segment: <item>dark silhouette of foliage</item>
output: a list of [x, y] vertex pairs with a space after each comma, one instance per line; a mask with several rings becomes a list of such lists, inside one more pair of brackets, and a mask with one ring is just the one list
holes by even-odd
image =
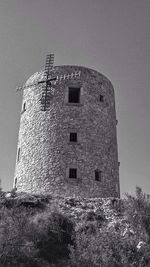
[[[66, 217], [59, 213], [39, 212], [39, 210], [33, 211], [35, 208], [27, 207], [13, 207], [8, 209], [5, 205], [4, 207], [0, 209], [0, 266], [31, 267], [29, 266], [38, 267], [55, 266], [59, 266], [60, 261], [64, 262], [63, 261], [69, 257], [69, 253], [68, 244], [72, 244], [71, 236], [73, 229], [73, 223]], [[54, 265], [50, 265], [53, 263]]]
[[72, 241], [73, 227], [73, 223], [65, 216], [56, 212], [49, 214], [45, 213], [39, 214], [33, 218], [31, 225], [32, 228], [33, 238], [36, 237], [35, 243], [37, 248], [38, 248], [38, 256], [46, 260], [50, 263], [54, 263], [58, 262], [63, 259], [69, 258], [69, 252], [68, 245], [73, 243]]

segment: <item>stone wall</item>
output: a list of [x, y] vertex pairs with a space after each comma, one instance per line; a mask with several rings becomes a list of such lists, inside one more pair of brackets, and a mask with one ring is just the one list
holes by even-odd
[[[46, 111], [41, 111], [41, 95], [44, 88], [44, 84], [37, 84], [37, 82], [43, 79], [43, 71], [35, 73], [27, 82], [26, 85], [35, 84], [31, 86], [24, 90], [21, 115], [20, 124], [18, 145], [19, 155], [17, 156], [14, 182], [18, 191], [24, 191], [34, 193], [49, 193], [54, 195], [92, 197], [116, 197], [120, 196], [118, 163], [116, 128], [116, 118], [114, 92], [111, 82], [104, 76], [96, 71], [84, 67], [72, 66], [56, 66], [53, 71], [54, 76], [59, 76], [77, 71], [81, 71], [80, 76], [59, 80], [53, 85], [52, 94], [49, 107]], [[80, 103], [68, 103], [68, 88], [73, 86], [81, 88], [81, 96]], [[78, 143], [70, 143], [69, 138], [69, 132], [77, 132], [78, 138]], [[68, 178], [69, 168], [77, 168], [77, 179]], [[95, 169], [101, 170], [101, 181], [95, 181]], [[100, 102], [100, 94], [105, 98]]]

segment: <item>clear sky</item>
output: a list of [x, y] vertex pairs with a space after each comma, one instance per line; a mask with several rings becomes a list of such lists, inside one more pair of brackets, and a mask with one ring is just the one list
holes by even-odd
[[46, 53], [55, 52], [55, 64], [58, 65], [72, 64], [85, 66], [98, 70], [110, 79], [114, 86], [116, 99], [116, 107], [118, 123], [118, 138], [120, 169], [121, 193], [127, 192], [131, 193], [135, 191], [136, 185], [142, 187], [145, 192], [150, 193], [150, 0], [0, 0], [0, 175], [3, 189], [7, 190], [12, 188], [16, 154], [21, 104], [21, 93], [15, 91], [16, 86], [24, 83], [29, 76], [44, 67]]

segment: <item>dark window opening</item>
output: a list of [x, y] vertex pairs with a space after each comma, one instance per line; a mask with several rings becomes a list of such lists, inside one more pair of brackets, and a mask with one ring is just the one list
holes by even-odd
[[71, 178], [76, 179], [77, 177], [77, 169], [75, 168], [70, 168], [69, 171], [69, 178]]
[[80, 103], [80, 88], [70, 87], [69, 86], [69, 91], [68, 102], [71, 103]]
[[17, 178], [15, 178], [15, 188], [17, 188]]
[[73, 132], [71, 132], [70, 135], [70, 142], [77, 142], [77, 133]]
[[100, 102], [104, 102], [104, 96], [102, 95], [100, 95], [100, 99], [99, 97]]
[[18, 150], [17, 158], [17, 162], [19, 162], [20, 158], [20, 147]]
[[24, 112], [26, 109], [26, 103], [24, 103], [23, 108]]
[[95, 170], [95, 179], [96, 181], [100, 181], [101, 183], [101, 177], [102, 179], [101, 175], [102, 177], [102, 172], [98, 170]]
[[22, 109], [22, 113], [26, 111], [26, 103], [24, 102]]

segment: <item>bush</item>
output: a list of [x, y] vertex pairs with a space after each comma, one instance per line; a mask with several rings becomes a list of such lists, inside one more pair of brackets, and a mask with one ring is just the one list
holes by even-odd
[[145, 246], [144, 250], [137, 250], [137, 237], [132, 237], [122, 238], [121, 234], [112, 229], [108, 231], [103, 229], [103, 231], [98, 231], [98, 230], [94, 233], [89, 232], [83, 233], [77, 233], [75, 240], [75, 245], [70, 247], [70, 266], [73, 267], [127, 267], [131, 266], [138, 267], [148, 267], [150, 264], [150, 255], [149, 246]]
[[66, 262], [69, 255], [68, 244], [72, 244], [71, 236], [73, 232], [73, 223], [66, 217], [61, 214], [57, 213], [47, 213], [46, 211], [41, 213], [37, 213], [33, 212], [34, 208], [19, 207], [15, 207], [7, 209], [6, 206], [0, 210], [0, 266], [10, 267], [34, 267], [59, 266], [60, 262]]
[[28, 213], [26, 209], [18, 208], [11, 209], [9, 210], [5, 208], [1, 210], [0, 215], [1, 219], [0, 232], [0, 266], [34, 266], [39, 266], [41, 265], [37, 265], [37, 261], [35, 257], [36, 253], [37, 255], [37, 250], [32, 241], [30, 241], [26, 238], [26, 234], [30, 231], [28, 220], [28, 216], [27, 215]]
[[50, 263], [57, 263], [64, 259], [70, 258], [69, 257], [69, 253], [68, 244], [72, 244], [73, 224], [67, 217], [57, 212], [55, 212], [48, 214], [47, 212], [35, 215], [32, 219], [31, 225], [32, 231], [32, 240], [34, 239], [35, 246], [38, 248], [38, 257], [43, 259], [49, 262]]
[[127, 231], [124, 234], [119, 222], [110, 228], [104, 224], [100, 225], [102, 226], [99, 230], [97, 224], [95, 224], [95, 215], [93, 212], [89, 213], [86, 221], [82, 223], [82, 227], [78, 227], [74, 240], [74, 246], [70, 246], [70, 266], [73, 267], [146, 267], [150, 266], [150, 200], [150, 196], [143, 193], [141, 189], [137, 187], [136, 190], [136, 195], [134, 196], [127, 195], [127, 199], [124, 201], [123, 210], [126, 220]]
[[127, 199], [125, 202], [125, 214], [127, 217], [130, 224], [131, 224], [135, 231], [138, 236], [144, 238], [146, 242], [148, 238], [148, 243], [150, 243], [150, 195], [146, 194], [143, 193], [141, 188], [137, 187], [136, 190], [136, 194], [137, 195], [133, 196], [127, 194]]

